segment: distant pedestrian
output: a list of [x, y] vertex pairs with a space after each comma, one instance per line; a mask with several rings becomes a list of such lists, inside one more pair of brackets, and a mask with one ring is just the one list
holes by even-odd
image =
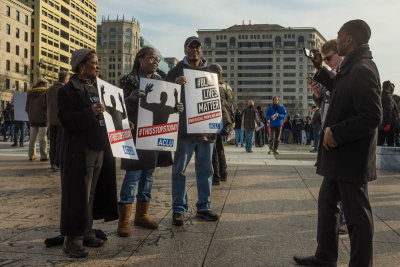
[[271, 128], [270, 137], [269, 154], [273, 153], [275, 154], [279, 154], [278, 149], [280, 137], [282, 129], [283, 120], [286, 116], [286, 111], [283, 105], [279, 104], [280, 99], [278, 95], [273, 98], [273, 102], [272, 105], [268, 108], [266, 116], [267, 120], [270, 120], [270, 124]]
[[311, 145], [312, 130], [311, 117], [309, 116], [307, 116], [305, 122], [304, 128], [306, 135], [306, 145]]
[[50, 129], [50, 150], [49, 152], [51, 169], [54, 171], [58, 171], [59, 169], [60, 146], [61, 138], [62, 132], [61, 134], [60, 122], [57, 115], [58, 113], [58, 90], [63, 86], [68, 83], [70, 76], [69, 72], [65, 71], [61, 71], [58, 75], [58, 82], [57, 82], [47, 90], [46, 98], [47, 110], [47, 118]]
[[8, 130], [10, 134], [10, 138], [11, 138], [13, 130], [14, 130], [14, 104], [10, 103], [7, 103], [6, 108], [2, 111], [3, 121], [4, 119], [3, 128], [3, 141], [6, 141], [7, 137], [6, 135]]
[[49, 160], [47, 152], [47, 118], [46, 114], [47, 110], [46, 103], [46, 98], [47, 86], [48, 82], [43, 78], [39, 78], [35, 86], [31, 89], [27, 91], [26, 111], [28, 115], [30, 126], [30, 138], [29, 145], [28, 156], [31, 161], [36, 159], [36, 141], [39, 136], [40, 160], [43, 161]]
[[294, 144], [300, 145], [302, 142], [302, 132], [304, 129], [304, 123], [299, 114], [296, 114], [293, 120], [292, 126], [293, 124], [293, 130]]
[[256, 126], [260, 124], [260, 119], [259, 119], [257, 110], [254, 107], [254, 103], [251, 99], [248, 102], [248, 107], [244, 110], [242, 115], [243, 127], [245, 131], [245, 134], [246, 152], [253, 152], [252, 149], [252, 145], [254, 133]]
[[394, 85], [389, 81], [384, 81], [382, 87], [383, 91], [382, 92], [382, 100], [383, 116], [383, 120], [378, 130], [378, 140], [377, 145], [382, 146], [386, 143], [387, 146], [395, 146], [395, 132], [400, 130], [399, 111], [398, 107], [393, 98], [393, 93]]
[[287, 117], [283, 125], [283, 143], [285, 144], [289, 144], [289, 139], [292, 128], [292, 122], [290, 116], [287, 116]]
[[244, 129], [242, 127], [242, 118], [241, 107], [238, 107], [234, 115], [235, 127], [234, 125], [235, 135], [235, 146], [238, 147], [240, 141], [241, 147], [245, 146], [244, 145], [243, 137], [244, 133], [243, 134]]
[[312, 105], [313, 116], [311, 122], [313, 130], [313, 143], [314, 149], [309, 152], [318, 152], [319, 140], [321, 128], [321, 115], [320, 110], [315, 104], [313, 107]]
[[257, 109], [258, 115], [260, 119], [260, 123], [262, 123], [262, 127], [260, 128], [256, 131], [255, 132], [255, 146], [258, 147], [263, 147], [265, 144], [265, 134], [266, 120], [265, 113], [262, 111], [260, 106], [257, 106]]

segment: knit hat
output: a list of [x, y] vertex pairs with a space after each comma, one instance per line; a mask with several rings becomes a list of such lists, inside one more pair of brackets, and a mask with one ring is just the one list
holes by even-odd
[[76, 72], [79, 65], [90, 53], [96, 53], [95, 50], [91, 49], [84, 48], [76, 50], [72, 53], [71, 59], [71, 63], [72, 71]]
[[219, 64], [213, 63], [214, 64], [210, 64], [207, 68], [210, 72], [214, 72], [220, 74], [222, 73], [222, 68]]

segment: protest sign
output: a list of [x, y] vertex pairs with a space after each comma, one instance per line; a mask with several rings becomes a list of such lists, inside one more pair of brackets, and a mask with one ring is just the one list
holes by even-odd
[[140, 89], [146, 92], [146, 96], [141, 97], [139, 101], [138, 120], [137, 124], [136, 145], [137, 149], [165, 151], [175, 151], [176, 149], [179, 124], [179, 114], [175, 109], [175, 105], [179, 102], [181, 90], [180, 86], [176, 84], [152, 79], [140, 78]]
[[185, 85], [185, 98], [186, 106], [185, 106], [187, 121], [187, 133], [217, 133], [221, 131], [223, 124], [221, 106], [217, 74], [201, 71], [186, 69], [184, 69], [184, 75], [187, 81]]
[[105, 107], [105, 112], [103, 113], [107, 129], [109, 140], [114, 157], [132, 159], [138, 159], [129, 124], [124, 99], [123, 90], [112, 85], [98, 78], [97, 79], [97, 84], [100, 101]]
[[25, 110], [26, 108], [27, 93], [14, 93], [13, 97], [14, 99], [14, 120], [19, 121], [29, 121], [28, 116], [28, 115]]

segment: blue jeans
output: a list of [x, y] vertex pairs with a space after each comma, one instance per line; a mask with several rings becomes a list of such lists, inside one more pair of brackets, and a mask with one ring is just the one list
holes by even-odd
[[288, 143], [288, 142], [290, 134], [290, 129], [284, 129], [283, 143], [289, 144]]
[[211, 209], [211, 203], [209, 199], [211, 191], [213, 171], [212, 162], [212, 156], [214, 143], [205, 141], [195, 141], [182, 139], [178, 139], [176, 152], [174, 154], [174, 162], [172, 170], [172, 204], [174, 213], [185, 213], [188, 209], [188, 200], [186, 190], [186, 177], [185, 172], [194, 152], [195, 152], [195, 169], [198, 195], [198, 199], [196, 206], [198, 211], [205, 211]]
[[18, 141], [19, 130], [20, 132], [21, 130], [20, 141], [20, 145], [22, 145], [24, 144], [25, 132], [25, 122], [15, 122], [14, 125], [14, 134], [13, 132], [14, 138], [14, 144], [17, 145]]
[[3, 131], [3, 135], [4, 139], [2, 140], [6, 140], [6, 134], [8, 129], [10, 129], [10, 137], [12, 137], [13, 136], [14, 126], [13, 122], [7, 122], [9, 121], [5, 122], [4, 121]]
[[147, 169], [149, 170], [144, 170], [126, 171], [126, 173], [121, 187], [120, 194], [120, 204], [130, 204], [134, 202], [134, 195], [136, 187], [139, 183], [137, 197], [136, 195], [137, 200], [144, 202], [149, 202], [151, 199], [151, 192], [152, 188], [153, 178], [154, 169]]
[[318, 149], [319, 141], [320, 136], [321, 126], [314, 126], [313, 129], [314, 149]]
[[235, 144], [237, 148], [238, 145], [240, 140], [241, 146], [243, 146], [243, 129], [235, 129]]
[[254, 130], [251, 130], [245, 129], [246, 141], [246, 151], [251, 151], [252, 147], [253, 136], [254, 134]]

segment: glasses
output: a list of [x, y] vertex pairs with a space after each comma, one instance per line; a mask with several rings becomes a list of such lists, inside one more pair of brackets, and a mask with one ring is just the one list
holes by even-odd
[[160, 59], [158, 57], [150, 56], [146, 56], [147, 60], [148, 58], [151, 63], [158, 62], [156, 63], [160, 62]]
[[202, 47], [200, 46], [188, 46], [189, 49], [194, 50], [198, 50], [198, 51], [202, 49]]
[[336, 53], [336, 52], [332, 54], [322, 59], [325, 61], [329, 62]]

